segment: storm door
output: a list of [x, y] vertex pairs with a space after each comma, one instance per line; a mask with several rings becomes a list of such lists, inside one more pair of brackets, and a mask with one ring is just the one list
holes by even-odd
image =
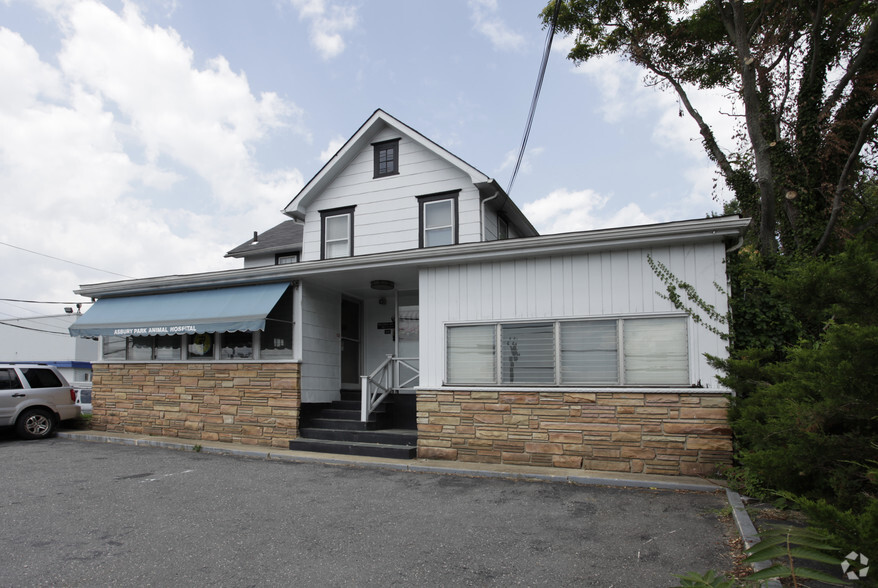
[[361, 364], [361, 330], [360, 305], [357, 301], [342, 299], [341, 308], [341, 331], [340, 335], [341, 355], [341, 383], [343, 389], [360, 388]]

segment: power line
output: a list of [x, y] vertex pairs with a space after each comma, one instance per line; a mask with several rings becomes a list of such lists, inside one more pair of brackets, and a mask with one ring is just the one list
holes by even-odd
[[51, 331], [43, 329], [39, 329], [31, 327], [27, 327], [19, 325], [16, 325], [2, 321], [0, 321], [0, 325], [27, 330], [46, 333], [58, 335], [70, 336], [69, 332], [66, 333], [64, 332]]
[[546, 69], [561, 4], [563, 0], [555, 0], [554, 10], [550, 27], [547, 36], [542, 59], [526, 125], [517, 161], [513, 171], [506, 191], [507, 195], [511, 195], [512, 187], [520, 167], [525, 151], [529, 136]]
[[76, 301], [72, 302], [52, 301], [41, 301], [18, 299], [4, 298], [0, 298], [0, 301], [11, 302], [31, 303], [38, 304], [70, 304], [74, 305], [79, 304], [92, 304], [92, 301]]
[[34, 251], [7, 243], [0, 241], [0, 244], [8, 247], [51, 259], [97, 271], [118, 276], [125, 278], [134, 279], [133, 277], [103, 269], [93, 267], [46, 254]]

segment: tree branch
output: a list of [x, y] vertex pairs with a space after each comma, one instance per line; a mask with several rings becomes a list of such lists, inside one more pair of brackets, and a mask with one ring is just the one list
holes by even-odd
[[680, 98], [687, 111], [697, 124], [701, 135], [704, 140], [710, 154], [719, 166], [724, 176], [730, 180], [734, 177], [735, 171], [725, 154], [719, 146], [716, 140], [712, 130], [692, 104], [685, 89], [671, 74], [662, 70], [649, 60], [644, 60], [644, 65], [656, 75], [666, 80], [674, 89]]
[[834, 195], [830, 218], [820, 241], [814, 251], [815, 255], [820, 253], [826, 245], [836, 222], [841, 209], [841, 204], [842, 196], [846, 189], [849, 174], [860, 153], [872, 127], [878, 122], [878, 108], [876, 108], [869, 117], [862, 125], [857, 139], [849, 155], [838, 181]]
[[847, 85], [863, 64], [878, 33], [878, 20], [873, 16], [869, 27], [864, 35], [859, 49], [856, 55], [849, 63], [845, 73], [836, 85], [833, 91], [825, 102], [821, 114], [821, 118], [828, 117], [830, 112], [840, 98], [844, 90]]

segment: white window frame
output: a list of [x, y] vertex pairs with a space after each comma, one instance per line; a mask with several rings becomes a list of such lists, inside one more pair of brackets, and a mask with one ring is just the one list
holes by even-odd
[[[446, 323], [445, 328], [445, 341], [444, 350], [446, 357], [444, 386], [564, 387], [588, 388], [601, 387], [685, 387], [690, 386], [692, 360], [689, 349], [690, 329], [688, 315], [675, 314], [671, 315], [632, 315], [624, 316], [551, 319], [528, 321], [514, 321], [459, 323]], [[685, 335], [679, 350], [685, 365], [677, 366], [680, 372], [685, 373], [686, 381], [674, 382], [663, 382], [659, 379], [652, 383], [642, 381], [634, 383], [629, 382], [626, 372], [625, 322], [647, 321], [651, 319], [673, 319], [684, 321]], [[605, 322], [609, 320], [616, 321], [616, 373], [617, 377], [615, 382], [562, 382], [562, 358], [561, 327], [562, 323]], [[504, 382], [503, 371], [502, 326], [552, 323], [554, 334], [554, 379], [552, 383], [528, 382]], [[449, 375], [451, 370], [448, 343], [448, 329], [454, 328], [490, 326], [494, 327], [493, 382], [469, 382], [453, 381]]]
[[[459, 218], [458, 197], [459, 191], [454, 191], [422, 196], [418, 196], [419, 204], [419, 246], [422, 248], [454, 245], [458, 243], [459, 235]], [[450, 202], [450, 216], [449, 223], [431, 227], [427, 227], [426, 220], [428, 207], [444, 203]], [[450, 243], [445, 243], [437, 245], [427, 245], [427, 236], [430, 231], [449, 230], [450, 228], [451, 238]]]
[[[348, 208], [326, 211], [321, 211], [321, 259], [334, 259], [354, 256], [353, 252], [354, 230], [353, 232], [354, 207], [346, 207]], [[327, 224], [333, 219], [343, 218], [346, 217], [346, 234], [344, 238], [332, 239], [328, 238]], [[338, 255], [328, 256], [329, 244], [347, 244], [345, 255]]]

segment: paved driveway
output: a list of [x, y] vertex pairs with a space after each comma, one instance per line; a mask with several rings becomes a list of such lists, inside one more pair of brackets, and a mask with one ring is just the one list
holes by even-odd
[[0, 586], [349, 586], [549, 585], [554, 586], [673, 586], [675, 573], [729, 568], [724, 527], [714, 513], [726, 504], [723, 494], [623, 489], [462, 477], [259, 460], [58, 439], [29, 443], [0, 435]]

